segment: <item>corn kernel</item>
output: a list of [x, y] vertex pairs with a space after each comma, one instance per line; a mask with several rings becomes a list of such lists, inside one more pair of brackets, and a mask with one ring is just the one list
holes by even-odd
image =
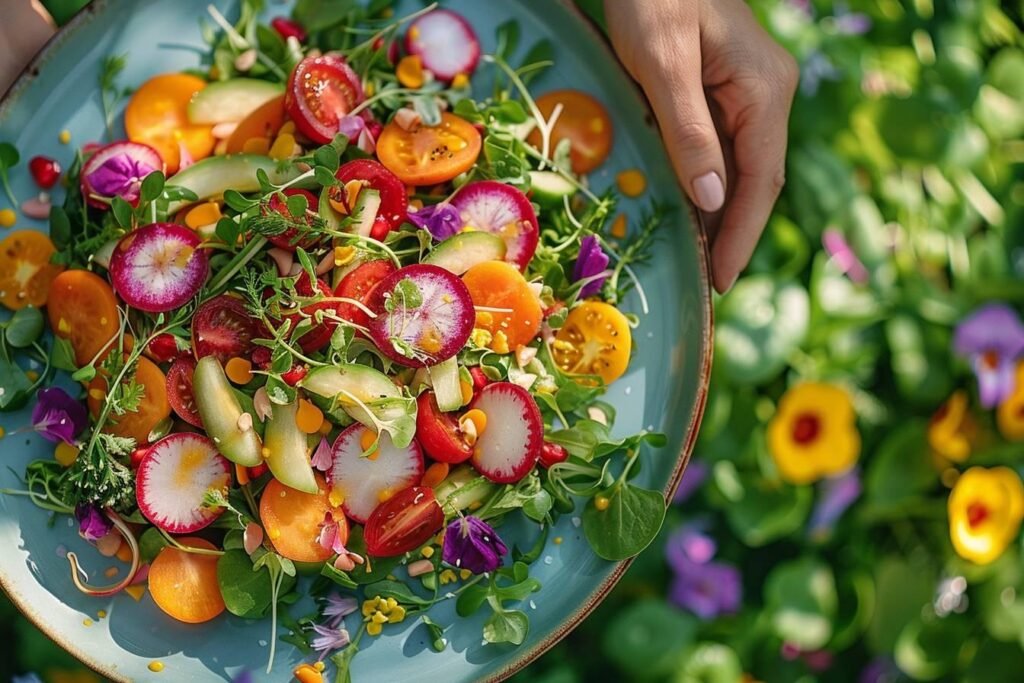
[[258, 136], [247, 140], [243, 143], [242, 152], [248, 154], [253, 154], [265, 156], [270, 152], [271, 141], [268, 137]]
[[59, 134], [58, 138], [60, 143], [65, 145], [70, 143], [72, 137], [70, 131], [64, 128]]
[[406, 88], [417, 89], [423, 86], [425, 81], [425, 77], [422, 60], [418, 55], [408, 55], [400, 60], [396, 68], [396, 76], [401, 84]]
[[494, 352], [502, 355], [510, 353], [507, 335], [502, 331], [498, 330], [494, 335], [491, 347]]
[[64, 467], [70, 467], [77, 460], [79, 453], [79, 448], [62, 441], [55, 447], [54, 457], [57, 462]]
[[460, 579], [464, 581], [469, 579], [472, 575], [472, 572], [468, 569], [461, 569], [459, 573]]
[[129, 586], [123, 590], [127, 593], [137, 602], [141, 601], [141, 599], [145, 592], [146, 588], [144, 585], [135, 585]]
[[460, 390], [462, 402], [462, 405], [466, 405], [473, 399], [473, 385], [467, 381], [460, 380]]
[[597, 496], [594, 500], [594, 504], [596, 509], [600, 511], [607, 510], [610, 504], [609, 498], [602, 496]]
[[187, 213], [185, 218], [185, 222], [188, 227], [194, 230], [217, 223], [222, 216], [222, 214], [219, 203], [210, 201], [198, 205]]
[[459, 73], [452, 79], [452, 87], [455, 89], [461, 89], [466, 88], [469, 84], [469, 79], [467, 75], [463, 73]]
[[379, 635], [382, 631], [382, 625], [378, 623], [372, 621], [366, 625], [366, 631], [369, 635], [374, 636]]
[[388, 617], [379, 610], [374, 612], [370, 619], [371, 619], [371, 622], [381, 624], [388, 622]]
[[383, 503], [387, 501], [394, 496], [394, 491], [389, 488], [385, 488], [379, 492], [377, 497], [379, 503]]
[[355, 248], [351, 246], [336, 246], [334, 249], [334, 262], [336, 267], [344, 266], [353, 260], [357, 252]]
[[280, 161], [288, 158], [292, 155], [296, 143], [293, 135], [285, 133], [278, 136], [271, 147], [269, 152], [269, 156], [276, 161]]
[[435, 549], [429, 545], [422, 548], [420, 552], [423, 557], [428, 559], [432, 557], [435, 553]]
[[151, 672], [158, 673], [162, 672], [166, 666], [162, 662], [158, 661], [152, 661], [148, 666], [148, 668]]
[[7, 228], [13, 227], [17, 220], [17, 215], [15, 211], [9, 208], [0, 210], [0, 227]]
[[370, 617], [376, 610], [379, 602], [379, 598], [375, 599], [370, 599], [364, 600], [361, 608], [361, 612], [364, 617]]
[[374, 447], [378, 440], [377, 434], [372, 430], [365, 428], [360, 438], [360, 448], [364, 453]]
[[627, 233], [627, 217], [623, 214], [621, 214], [615, 218], [610, 229], [610, 234], [617, 239], [622, 239], [626, 237]]
[[391, 611], [388, 617], [389, 623], [398, 623], [402, 622], [406, 618], [406, 613], [405, 608], [399, 605], [394, 606]]
[[414, 25], [408, 31], [407, 35], [409, 40], [414, 41], [418, 39], [420, 35], [420, 31], [418, 27]]
[[476, 314], [476, 323], [483, 328], [487, 328], [493, 326], [493, 316], [490, 312], [486, 311], [478, 311]]
[[440, 574], [440, 581], [442, 585], [445, 585], [457, 581], [457, 577], [455, 573], [450, 569], [444, 569]]
[[485, 348], [489, 346], [493, 338], [490, 332], [484, 329], [478, 328], [474, 328], [470, 336], [470, 338], [475, 345], [482, 348]]
[[647, 179], [643, 172], [638, 169], [628, 169], [617, 174], [617, 184], [621, 192], [628, 197], [638, 197], [645, 192], [647, 185]]
[[283, 134], [293, 135], [296, 131], [296, 126], [294, 122], [290, 120], [285, 122], [278, 131], [278, 135], [285, 135]]

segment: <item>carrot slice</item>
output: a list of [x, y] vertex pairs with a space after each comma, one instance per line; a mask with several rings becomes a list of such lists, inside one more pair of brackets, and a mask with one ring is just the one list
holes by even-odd
[[269, 141], [275, 138], [286, 120], [284, 101], [283, 95], [267, 102], [252, 112], [241, 121], [227, 140], [226, 149], [227, 154], [234, 154], [246, 152], [246, 142], [255, 139], [262, 139], [267, 141], [267, 148], [261, 153], [266, 154], [269, 149]]
[[174, 73], [155, 76], [146, 82], [132, 95], [125, 112], [125, 127], [130, 141], [147, 144], [158, 151], [166, 166], [166, 174], [171, 175], [180, 168], [183, 148], [194, 161], [211, 155], [216, 143], [211, 126], [190, 124], [187, 112], [188, 105], [194, 95], [206, 86], [206, 82], [198, 77], [185, 74]]
[[332, 506], [329, 500], [327, 485], [323, 477], [316, 474], [319, 494], [310, 494], [298, 491], [282, 484], [273, 478], [265, 488], [260, 501], [260, 516], [269, 539], [278, 553], [296, 562], [323, 562], [332, 556], [332, 551], [321, 546], [318, 537], [328, 511], [338, 524], [343, 543], [348, 537], [348, 524], [341, 508]]
[[[150, 593], [159, 608], [173, 618], [186, 623], [202, 623], [215, 618], [224, 611], [225, 605], [217, 578], [217, 556], [192, 553], [168, 546], [162, 549], [151, 565], [148, 578]], [[194, 537], [177, 539], [184, 546], [215, 551], [215, 545], [203, 539]]]
[[105, 280], [91, 272], [83, 270], [69, 270], [58, 275], [51, 284], [47, 310], [50, 325], [55, 335], [69, 340], [75, 353], [76, 362], [80, 367], [88, 364], [100, 351], [109, 346], [118, 333], [120, 317], [115, 296], [111, 287]]
[[[142, 385], [144, 393], [136, 411], [118, 415], [111, 413], [102, 431], [119, 436], [134, 438], [139, 445], [149, 443], [149, 434], [164, 420], [170, 415], [171, 408], [167, 396], [165, 375], [156, 364], [144, 357], [139, 357], [136, 368], [135, 380]], [[89, 385], [87, 403], [93, 417], [99, 416], [108, 388], [107, 378], [98, 374]]]
[[463, 277], [463, 281], [469, 290], [474, 306], [479, 307], [510, 310], [506, 312], [477, 310], [475, 328], [487, 330], [492, 336], [491, 348], [500, 353], [509, 353], [519, 346], [527, 344], [534, 339], [540, 329], [542, 314], [540, 303], [523, 276], [515, 266], [502, 261], [486, 261], [470, 268]]
[[42, 233], [31, 230], [19, 230], [8, 235], [0, 244], [0, 302], [9, 309], [16, 310], [29, 306], [40, 307], [47, 303], [49, 293], [54, 280], [63, 270], [63, 266], [51, 264], [50, 260], [56, 249], [47, 236]]

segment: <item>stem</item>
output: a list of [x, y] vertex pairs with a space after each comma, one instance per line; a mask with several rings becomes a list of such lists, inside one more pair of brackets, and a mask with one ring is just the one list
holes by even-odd
[[199, 548], [190, 546], [186, 546], [180, 543], [166, 532], [158, 527], [154, 527], [157, 528], [168, 544], [184, 552], [200, 555], [220, 556], [224, 554], [224, 551], [214, 550], [210, 550], [203, 548]]
[[218, 273], [217, 277], [207, 286], [208, 291], [215, 292], [225, 285], [233, 277], [267, 244], [267, 239], [261, 236], [251, 239], [228, 265]]
[[270, 649], [266, 673], [270, 674], [272, 669], [276, 653], [277, 629], [277, 619], [278, 599], [281, 585], [283, 581], [284, 572], [278, 568], [276, 575], [273, 580], [272, 587], [272, 617], [271, 630]]
[[434, 2], [418, 11], [397, 20], [374, 34], [368, 39], [352, 48], [349, 54], [357, 52], [364, 49], [371, 48], [378, 38], [382, 38], [387, 34], [394, 31], [402, 25], [411, 21], [432, 11], [437, 8], [438, 2]]
[[397, 89], [385, 90], [379, 92], [365, 100], [349, 112], [347, 116], [354, 116], [360, 113], [377, 102], [387, 97], [398, 95], [415, 94], [421, 92], [417, 89], [405, 88], [395, 88]]
[[14, 194], [10, 186], [6, 169], [0, 169], [0, 181], [7, 197], [11, 203], [13, 208], [18, 209], [19, 203]]
[[112, 508], [105, 508], [104, 513], [129, 545], [132, 558], [131, 565], [125, 577], [116, 584], [103, 588], [94, 587], [82, 581], [80, 573], [82, 573], [76, 554], [72, 552], [67, 552], [67, 559], [72, 569], [72, 581], [79, 590], [88, 595], [100, 597], [106, 597], [116, 594], [132, 583], [137, 573], [140, 565], [140, 551], [138, 543], [134, 535], [126, 524]]
[[246, 38], [239, 33], [213, 5], [208, 5], [207, 9], [209, 14], [218, 25], [223, 29], [228, 36], [230, 41], [239, 49], [244, 50], [253, 49], [256, 53], [257, 59], [269, 69], [282, 81], [286, 81], [288, 77], [280, 68], [277, 64], [257, 48], [252, 45]]

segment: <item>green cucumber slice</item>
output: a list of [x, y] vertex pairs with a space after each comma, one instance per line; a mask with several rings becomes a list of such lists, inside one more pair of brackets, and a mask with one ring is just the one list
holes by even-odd
[[530, 171], [530, 177], [532, 194], [530, 198], [543, 206], [561, 206], [565, 197], [570, 197], [576, 193], [576, 187], [558, 173], [551, 171]]
[[505, 241], [498, 235], [481, 231], [471, 231], [457, 234], [439, 243], [424, 260], [424, 263], [439, 266], [457, 275], [462, 275], [475, 265], [487, 261], [504, 261], [507, 249]]

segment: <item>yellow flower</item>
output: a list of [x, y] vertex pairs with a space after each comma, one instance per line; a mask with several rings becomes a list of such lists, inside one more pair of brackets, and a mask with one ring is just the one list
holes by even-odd
[[953, 462], [962, 463], [970, 456], [977, 433], [977, 426], [969, 410], [968, 397], [966, 391], [958, 390], [936, 411], [929, 424], [927, 434], [929, 444], [936, 453]]
[[768, 447], [782, 477], [793, 484], [809, 484], [822, 478], [842, 473], [852, 467], [858, 459], [861, 442], [855, 423], [855, 415], [849, 395], [839, 387], [818, 383], [803, 383], [792, 388], [782, 397], [775, 415], [768, 426], [767, 435]]
[[998, 407], [996, 415], [998, 427], [1005, 439], [1012, 441], [1019, 441], [1024, 440], [1024, 362], [1020, 362], [1017, 367], [1013, 393]]
[[948, 512], [951, 538], [953, 546], [958, 555], [977, 564], [988, 564], [997, 559], [1018, 533], [1024, 513], [1024, 485], [1016, 472], [1006, 467], [985, 468], [973, 466], [959, 477], [948, 499]]

